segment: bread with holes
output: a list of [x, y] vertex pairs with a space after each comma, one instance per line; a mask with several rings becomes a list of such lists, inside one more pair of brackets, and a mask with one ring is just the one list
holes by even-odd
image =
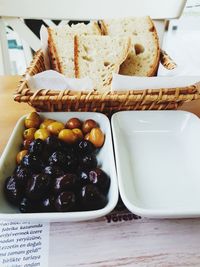
[[75, 38], [75, 72], [77, 78], [82, 78], [88, 76], [93, 82], [94, 88], [100, 92], [104, 92], [110, 90], [110, 86], [112, 79], [112, 73], [119, 73], [119, 68], [122, 63], [126, 58], [129, 52], [130, 46], [130, 37], [123, 37], [99, 36], [80, 36], [76, 35]]
[[159, 42], [157, 33], [153, 22], [150, 17], [146, 16], [147, 17], [141, 17], [118, 19], [106, 20], [100, 21], [102, 31], [105, 35], [114, 36], [131, 36], [131, 48], [130, 52], [125, 61], [120, 67], [119, 73], [124, 75], [137, 76], [152, 76], [156, 74], [158, 66], [160, 54]]
[[101, 33], [100, 29], [97, 22], [93, 21], [88, 24], [80, 23], [70, 26], [67, 24], [63, 26], [59, 26], [48, 28], [48, 46], [49, 56], [51, 64], [51, 68], [65, 75], [66, 77], [73, 78], [75, 77], [74, 54], [74, 37], [76, 34], [83, 35], [100, 35]]

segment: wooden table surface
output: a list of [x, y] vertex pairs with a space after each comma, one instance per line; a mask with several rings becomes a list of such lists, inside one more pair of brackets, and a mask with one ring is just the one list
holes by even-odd
[[26, 104], [22, 103], [18, 103], [13, 100], [13, 94], [16, 87], [21, 77], [17, 76], [0, 76], [0, 131], [1, 135], [0, 148], [0, 154], [1, 154], [15, 125], [17, 121], [21, 116], [30, 112], [30, 111], [34, 109], [32, 108]]
[[[49, 261], [48, 267], [63, 267], [68, 266], [101, 267], [130, 266], [200, 266], [200, 219], [166, 220], [155, 220], [143, 218], [138, 218], [126, 210], [115, 212], [112, 216], [108, 216], [94, 221], [74, 223], [51, 223], [50, 228]], [[20, 116], [33, 110], [28, 105], [15, 103], [12, 99], [13, 91], [20, 77], [0, 77], [0, 134], [1, 138], [0, 147], [0, 153], [1, 153], [17, 120]], [[182, 107], [199, 115], [200, 115], [200, 109], [199, 100], [191, 104]]]

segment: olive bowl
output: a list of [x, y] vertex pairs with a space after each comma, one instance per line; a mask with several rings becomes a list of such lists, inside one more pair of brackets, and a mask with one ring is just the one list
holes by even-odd
[[96, 121], [105, 135], [105, 141], [103, 146], [98, 153], [97, 156], [98, 165], [107, 173], [110, 178], [110, 188], [107, 197], [108, 201], [105, 207], [97, 210], [85, 211], [61, 212], [51, 212], [29, 213], [20, 213], [19, 209], [9, 204], [6, 199], [4, 193], [4, 187], [5, 179], [12, 174], [16, 167], [16, 154], [20, 151], [20, 147], [23, 141], [24, 122], [26, 115], [19, 119], [12, 133], [0, 159], [0, 220], [18, 220], [35, 221], [33, 220], [50, 222], [73, 221], [81, 221], [95, 219], [104, 216], [112, 211], [116, 205], [118, 200], [118, 187], [114, 157], [110, 121], [104, 114], [92, 112], [45, 112], [43, 113], [39, 113], [42, 118], [50, 118], [65, 123], [71, 118], [79, 118], [82, 122], [88, 119], [92, 119]]

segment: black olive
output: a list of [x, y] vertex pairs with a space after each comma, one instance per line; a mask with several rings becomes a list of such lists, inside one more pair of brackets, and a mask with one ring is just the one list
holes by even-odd
[[73, 172], [74, 171], [77, 169], [78, 162], [78, 158], [75, 153], [69, 153], [67, 154], [66, 155], [66, 162], [64, 168], [65, 171]]
[[49, 175], [42, 173], [40, 174], [34, 175], [29, 179], [27, 184], [26, 193], [27, 197], [31, 199], [32, 200], [38, 200], [44, 198], [49, 190], [51, 183], [51, 178]]
[[19, 205], [19, 209], [21, 213], [32, 213], [39, 212], [39, 206], [37, 202], [33, 202], [27, 198], [25, 196], [21, 201]]
[[25, 155], [22, 160], [22, 166], [26, 167], [24, 168], [30, 168], [33, 172], [37, 172], [36, 173], [41, 171], [43, 167], [43, 163], [41, 157], [37, 155], [30, 153], [32, 154]]
[[105, 207], [107, 203], [106, 197], [101, 193], [95, 185], [89, 184], [85, 186], [84, 186], [81, 191], [81, 196], [80, 200], [83, 208], [83, 210], [95, 210], [100, 209]]
[[24, 166], [19, 165], [16, 169], [15, 174], [16, 180], [19, 186], [23, 188], [26, 186], [28, 180], [31, 176], [32, 175], [31, 171], [27, 168], [22, 167]]
[[85, 154], [87, 155], [82, 155], [79, 160], [81, 170], [82, 169], [86, 169], [84, 170], [92, 169], [97, 167], [97, 160], [95, 155], [91, 154]]
[[73, 211], [76, 207], [76, 198], [74, 193], [70, 191], [63, 191], [65, 192], [61, 192], [56, 198], [55, 201], [55, 205], [56, 211], [63, 212]]
[[10, 203], [16, 206], [18, 204], [22, 197], [22, 191], [20, 187], [18, 185], [16, 177], [12, 176], [8, 176], [6, 180], [4, 186], [4, 193], [6, 198], [9, 202]]
[[64, 175], [64, 171], [60, 168], [57, 166], [46, 166], [44, 170], [44, 173], [49, 175], [54, 178], [56, 177], [60, 177], [60, 176]]
[[47, 150], [54, 152], [54, 151], [61, 150], [63, 146], [63, 144], [61, 140], [60, 140], [55, 136], [51, 136], [47, 138], [46, 141]]
[[79, 153], [84, 154], [90, 154], [94, 153], [96, 149], [95, 147], [90, 141], [86, 140], [81, 140], [78, 144], [77, 149]]
[[81, 170], [77, 172], [78, 178], [81, 186], [83, 186], [89, 183], [90, 182], [88, 172], [87, 170]]
[[58, 165], [62, 167], [64, 166], [66, 162], [66, 158], [64, 153], [60, 151], [56, 151], [54, 152], [53, 152], [51, 156], [49, 158], [49, 164], [52, 165]]
[[58, 193], [63, 191], [67, 191], [76, 190], [74, 189], [78, 188], [78, 176], [77, 178], [76, 174], [71, 173], [67, 173], [62, 176], [58, 177], [55, 178], [52, 185], [53, 191], [54, 193]]
[[43, 212], [53, 212], [55, 210], [54, 205], [54, 201], [55, 201], [53, 196], [49, 196], [41, 200], [40, 205], [40, 211]]
[[30, 152], [28, 153], [32, 153], [38, 155], [42, 153], [45, 145], [45, 142], [43, 140], [39, 139], [36, 139], [30, 143], [28, 151]]
[[110, 186], [110, 179], [106, 173], [101, 169], [99, 168], [95, 168], [97, 169], [90, 170], [89, 173], [89, 179], [92, 184], [96, 185], [101, 192], [105, 194], [107, 194]]

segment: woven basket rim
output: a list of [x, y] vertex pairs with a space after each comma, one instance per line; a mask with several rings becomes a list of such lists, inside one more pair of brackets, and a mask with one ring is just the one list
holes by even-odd
[[173, 106], [176, 108], [184, 102], [195, 100], [200, 98], [200, 82], [189, 86], [182, 87], [151, 89], [144, 89], [142, 90], [138, 89], [114, 91], [111, 91], [103, 93], [95, 91], [86, 91], [62, 90], [40, 89], [35, 91], [28, 88], [27, 79], [26, 81], [27, 74], [31, 76], [44, 70], [44, 60], [41, 48], [35, 55], [32, 62], [20, 81], [17, 88], [14, 93], [14, 100], [18, 102], [24, 102], [41, 109], [44, 105], [49, 106], [51, 111], [55, 109], [62, 110], [62, 108], [75, 110], [77, 109], [94, 111], [99, 110], [104, 113], [104, 110], [109, 110], [109, 112], [115, 111], [118, 105], [120, 110], [124, 110], [151, 109], [155, 107], [157, 109], [166, 109]]

